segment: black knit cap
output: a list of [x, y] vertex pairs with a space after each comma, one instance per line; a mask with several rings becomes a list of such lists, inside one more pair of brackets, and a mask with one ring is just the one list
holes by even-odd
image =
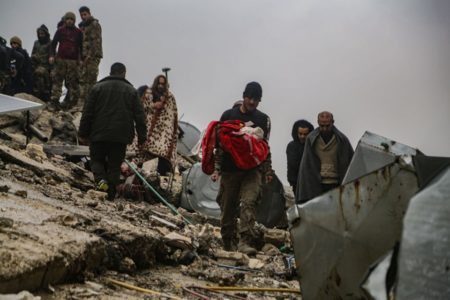
[[252, 98], [258, 101], [261, 101], [262, 95], [262, 89], [261, 85], [257, 82], [251, 82], [247, 84], [243, 93], [243, 98], [247, 97], [251, 99]]

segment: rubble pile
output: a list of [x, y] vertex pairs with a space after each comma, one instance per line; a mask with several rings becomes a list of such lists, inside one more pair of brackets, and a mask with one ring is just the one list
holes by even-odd
[[[20, 116], [1, 117], [0, 121], [4, 131], [10, 138], [3, 139], [0, 148], [0, 294], [15, 294], [11, 297], [24, 290], [32, 292], [36, 299], [79, 299], [83, 298], [116, 299], [137, 299], [143, 297], [142, 291], [120, 287], [114, 280], [159, 293], [159, 297], [191, 299], [199, 299], [193, 292], [215, 299], [238, 297], [249, 299], [297, 299], [299, 295], [294, 293], [210, 291], [197, 286], [220, 286], [299, 289], [299, 285], [293, 275], [292, 257], [284, 252], [292, 251], [289, 235], [286, 230], [261, 228], [264, 234], [263, 247], [254, 258], [238, 252], [223, 251], [218, 221], [205, 216], [178, 208], [177, 216], [153, 197], [142, 200], [133, 200], [120, 197], [112, 201], [106, 200], [106, 193], [95, 191], [92, 175], [85, 167], [85, 162], [45, 151], [42, 140], [34, 136], [25, 147], [26, 138], [19, 121]], [[76, 132], [72, 115], [64, 113], [55, 114], [43, 109], [34, 114], [32, 123], [49, 138], [48, 144], [68, 143], [75, 142]], [[178, 173], [172, 178], [152, 174], [151, 184], [173, 203], [177, 203], [181, 189], [181, 177]], [[181, 164], [185, 170], [189, 163], [184, 160]]]

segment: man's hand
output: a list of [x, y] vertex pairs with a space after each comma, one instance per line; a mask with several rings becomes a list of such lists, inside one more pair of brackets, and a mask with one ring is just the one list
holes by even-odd
[[49, 64], [51, 64], [51, 66], [54, 62], [54, 57], [52, 56], [50, 57], [49, 58]]
[[220, 178], [220, 174], [218, 170], [215, 170], [210, 177], [213, 182], [215, 182]]
[[272, 182], [274, 174], [274, 172], [272, 169], [268, 171], [265, 174], [265, 182], [268, 183]]

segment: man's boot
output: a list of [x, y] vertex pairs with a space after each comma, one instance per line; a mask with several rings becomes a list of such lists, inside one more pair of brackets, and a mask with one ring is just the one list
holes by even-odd
[[235, 240], [231, 239], [225, 239], [224, 241], [223, 239], [224, 249], [225, 251], [229, 251], [232, 252], [237, 251], [237, 245]]
[[249, 242], [249, 238], [245, 236], [241, 236], [241, 239], [239, 240], [238, 249], [239, 252], [249, 255], [255, 255], [257, 252], [257, 250], [251, 246]]

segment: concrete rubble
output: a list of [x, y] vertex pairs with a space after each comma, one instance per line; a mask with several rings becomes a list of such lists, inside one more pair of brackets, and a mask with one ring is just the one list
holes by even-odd
[[[288, 232], [284, 230], [264, 228], [264, 247], [254, 258], [238, 252], [223, 251], [218, 221], [178, 207], [178, 212], [193, 223], [188, 226], [180, 215], [175, 215], [154, 197], [145, 202], [120, 197], [114, 201], [106, 201], [106, 194], [94, 190], [93, 178], [82, 160], [72, 160], [70, 155], [53, 154], [45, 150], [42, 140], [33, 135], [26, 146], [26, 136], [22, 129], [23, 114], [17, 113], [12, 116], [0, 116], [0, 128], [11, 140], [2, 138], [0, 146], [0, 299], [142, 299], [143, 293], [117, 286], [110, 280], [116, 280], [183, 299], [199, 299], [181, 288], [188, 286], [203, 286], [212, 285], [300, 289], [298, 281], [293, 277], [287, 261], [289, 255], [279, 250], [288, 251], [292, 248]], [[76, 131], [74, 121], [79, 117], [63, 112], [51, 113], [44, 109], [32, 113], [33, 124], [48, 137], [48, 145], [76, 144]], [[146, 165], [146, 171], [163, 196], [175, 204], [181, 191], [181, 176], [178, 172], [173, 178], [162, 177], [152, 172], [152, 162]], [[241, 297], [248, 294], [247, 299], [298, 299], [299, 295], [294, 293], [234, 292]], [[229, 296], [208, 291], [210, 299], [221, 299]], [[180, 164], [184, 166], [191, 164], [183, 160]]]

